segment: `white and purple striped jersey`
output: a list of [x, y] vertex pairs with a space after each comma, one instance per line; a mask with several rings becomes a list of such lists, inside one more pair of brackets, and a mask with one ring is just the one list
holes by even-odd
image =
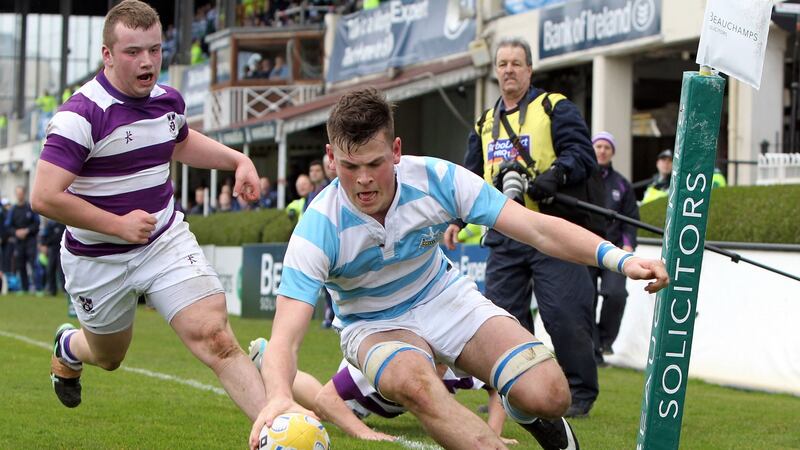
[[358, 210], [350, 201], [337, 179], [321, 192], [309, 206], [294, 231], [287, 248], [279, 291], [280, 295], [314, 304], [319, 290], [324, 285], [331, 295], [335, 313], [345, 326], [359, 320], [382, 320], [397, 317], [414, 306], [428, 301], [438, 295], [461, 276], [457, 270], [452, 270], [438, 244], [451, 219], [460, 218], [467, 222], [492, 227], [508, 198], [476, 175], [458, 165], [432, 157], [403, 156], [395, 168], [397, 191], [385, 218], [385, 226]]
[[[407, 412], [404, 407], [381, 396], [372, 386], [360, 370], [351, 364], [347, 360], [343, 359], [339, 366], [339, 370], [331, 379], [338, 394], [356, 415], [362, 419], [371, 413], [387, 418], [392, 418]], [[451, 394], [455, 394], [458, 389], [475, 390], [485, 388], [485, 384], [477, 378], [471, 377], [458, 377], [452, 370], [448, 368], [442, 379], [445, 386]]]
[[[48, 127], [46, 140], [40, 158], [77, 175], [67, 191], [101, 209], [119, 215], [123, 215], [140, 208], [157, 218], [156, 229], [149, 242], [159, 237], [175, 221], [173, 190], [169, 169], [175, 144], [187, 138], [188, 128], [185, 118], [185, 104], [180, 94], [171, 87], [156, 85], [148, 97], [140, 98], [129, 97], [115, 89], [101, 71], [96, 77], [81, 87], [55, 114]], [[139, 249], [149, 244], [131, 244], [117, 237], [75, 227], [68, 226], [64, 239], [66, 249], [75, 255], [97, 257], [114, 255], [115, 259], [124, 260], [139, 253], [131, 250]]]

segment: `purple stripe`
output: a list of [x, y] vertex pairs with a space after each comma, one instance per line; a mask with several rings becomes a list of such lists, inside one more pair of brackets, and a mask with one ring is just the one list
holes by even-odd
[[68, 334], [63, 340], [63, 344], [64, 344], [62, 348], [65, 354], [70, 361], [71, 362], [76, 362], [74, 361], [80, 362], [80, 360], [75, 357], [70, 348], [70, 342], [72, 337], [77, 330]]
[[111, 243], [91, 244], [91, 245], [82, 243], [74, 238], [68, 229], [65, 234], [66, 248], [71, 253], [78, 256], [95, 257], [105, 256], [125, 253], [130, 251], [150, 244], [160, 236], [168, 229], [169, 229], [175, 218], [174, 211], [167, 224], [155, 233], [149, 240], [147, 244], [115, 244]]
[[[360, 397], [355, 399], [359, 404], [373, 413], [385, 418], [393, 418], [402, 414], [406, 411], [397, 412], [391, 412], [387, 411], [378, 403], [373, 400], [371, 396], [378, 396], [378, 394], [373, 394], [366, 397]], [[382, 401], [393, 404], [401, 408], [402, 406], [389, 401], [382, 397], [381, 396]]]
[[47, 138], [39, 159], [49, 162], [74, 174], [79, 173], [89, 153], [89, 149], [67, 138], [57, 134], [50, 134]]
[[128, 175], [134, 173], [163, 164], [171, 160], [175, 144], [175, 141], [170, 140], [162, 143], [114, 155], [102, 157], [93, 157], [88, 160], [80, 172], [78, 176], [92, 177], [96, 176], [100, 177]]
[[[338, 395], [344, 400], [354, 400], [371, 412], [386, 418], [392, 418], [398, 416], [403, 413], [397, 413], [389, 412], [382, 408], [380, 404], [371, 399], [369, 396], [365, 397], [361, 392], [349, 372], [348, 367], [344, 367], [331, 378]], [[387, 403], [395, 404], [393, 402], [383, 399]]]
[[184, 124], [179, 130], [178, 136], [176, 138], [176, 142], [180, 143], [184, 141], [188, 135], [189, 129], [188, 125], [189, 124], [185, 123]]
[[73, 194], [99, 208], [117, 215], [124, 215], [136, 209], [141, 209], [152, 214], [160, 211], [166, 208], [172, 200], [173, 192], [172, 182], [169, 178], [164, 184], [136, 191], [113, 195], [105, 196], [91, 196], [87, 195]]
[[474, 385], [474, 380], [470, 377], [462, 377], [464, 378], [452, 379], [447, 379], [443, 380], [444, 385], [451, 394], [455, 394], [458, 389], [466, 390], [473, 389]]
[[350, 400], [362, 396], [361, 392], [350, 374], [347, 366], [345, 366], [331, 378], [331, 379], [338, 394], [343, 400]]

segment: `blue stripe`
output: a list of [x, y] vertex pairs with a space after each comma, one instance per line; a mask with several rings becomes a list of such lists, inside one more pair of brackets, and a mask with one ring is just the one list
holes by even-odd
[[384, 268], [385, 264], [383, 257], [382, 250], [377, 246], [372, 246], [362, 251], [351, 261], [346, 263], [332, 271], [331, 276], [338, 278], [354, 278], [369, 272], [375, 272]]
[[505, 395], [521, 374], [519, 374], [502, 387], [498, 386], [500, 376], [508, 363], [514, 356], [525, 350], [543, 344], [540, 342], [530, 342], [528, 343], [522, 344], [515, 349], [508, 355], [503, 360], [498, 367], [493, 378], [493, 385], [497, 390], [498, 388], [501, 395]]
[[384, 360], [376, 374], [374, 382], [374, 386], [379, 392], [379, 380], [385, 368], [388, 364], [398, 353], [406, 351], [415, 351], [422, 354], [430, 361], [432, 361], [431, 357], [421, 350], [417, 348], [408, 347], [404, 347], [396, 350], [393, 352]]
[[336, 227], [329, 218], [316, 209], [308, 209], [302, 216], [293, 233], [307, 240], [322, 250], [329, 259], [329, 267], [334, 267], [336, 263], [336, 256], [338, 253], [339, 240], [337, 234]]
[[442, 263], [439, 271], [435, 276], [432, 281], [415, 295], [409, 299], [403, 302], [386, 309], [380, 311], [356, 313], [345, 315], [336, 314], [345, 326], [360, 320], [386, 320], [393, 319], [403, 314], [409, 310], [422, 300], [426, 298], [429, 292], [439, 279], [444, 275], [447, 270], [447, 264]]
[[[416, 282], [419, 278], [430, 266], [436, 262], [436, 258], [439, 254], [438, 251], [431, 251], [430, 256], [421, 266], [408, 274], [383, 285], [375, 287], [360, 287], [349, 290], [343, 290], [341, 287], [334, 285], [334, 289], [340, 294], [340, 300], [345, 301], [352, 298], [369, 296], [370, 297], [387, 297], [410, 284]], [[391, 270], [391, 268], [387, 268], [384, 270]]]
[[400, 197], [398, 202], [398, 206], [401, 206], [412, 201], [426, 197], [427, 194], [413, 186], [406, 184], [400, 184]]
[[365, 224], [366, 223], [363, 219], [359, 217], [347, 208], [341, 208], [339, 218], [341, 230], [339, 231], [343, 231], [349, 228]]
[[618, 264], [617, 271], [621, 273], [622, 273], [622, 268], [624, 264], [625, 261], [633, 255], [632, 253], [627, 253], [621, 258]]
[[[428, 178], [429, 195], [446, 210], [451, 217], [457, 217], [456, 199], [455, 190], [455, 164], [437, 158], [425, 157], [426, 167]], [[447, 169], [441, 178], [436, 171], [436, 167], [443, 163]]]
[[495, 188], [485, 182], [465, 220], [468, 223], [483, 225], [490, 227], [494, 226], [497, 219], [508, 198]]
[[616, 246], [607, 241], [603, 241], [598, 247], [597, 252], [596, 258], [597, 256], [597, 263], [598, 267], [603, 268], [603, 259], [606, 254]]
[[316, 304], [320, 288], [322, 287], [322, 282], [311, 277], [301, 271], [284, 265], [281, 276], [281, 282], [277, 294], [307, 303], [313, 306]]

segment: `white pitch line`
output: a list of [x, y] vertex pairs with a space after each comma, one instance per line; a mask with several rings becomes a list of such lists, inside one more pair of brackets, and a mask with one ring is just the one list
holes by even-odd
[[[221, 395], [227, 395], [223, 389], [202, 383], [196, 380], [181, 378], [173, 375], [151, 371], [146, 369], [131, 367], [123, 365], [119, 368], [124, 371], [135, 373], [157, 379], [174, 382], [202, 390], [209, 391]], [[32, 339], [25, 336], [0, 330], [0, 336], [3, 336], [14, 339], [51, 351], [53, 346], [50, 344]]]
[[[120, 369], [126, 371], [166, 381], [174, 382], [198, 389], [212, 392], [221, 395], [228, 395], [223, 389], [202, 383], [196, 380], [190, 379], [186, 379], [163, 373], [156, 372], [145, 369], [125, 366], [121, 366]], [[37, 347], [50, 351], [52, 351], [52, 344], [47, 343], [35, 340], [25, 336], [0, 330], [0, 336], [18, 340]], [[439, 446], [411, 440], [401, 436], [396, 442], [403, 447], [414, 450], [442, 450]]]
[[442, 447], [434, 444], [428, 444], [421, 442], [410, 440], [404, 437], [400, 437], [396, 442], [402, 446], [414, 450], [442, 450]]

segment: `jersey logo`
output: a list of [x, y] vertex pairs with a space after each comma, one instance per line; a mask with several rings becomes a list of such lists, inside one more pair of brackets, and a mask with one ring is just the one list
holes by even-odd
[[176, 122], [176, 114], [174, 113], [168, 113], [167, 118], [169, 124], [169, 128], [170, 134], [174, 137], [176, 137], [178, 133]]
[[128, 130], [128, 131], [124, 132], [126, 133], [125, 138], [125, 143], [127, 144], [133, 141], [132, 133], [133, 132]]
[[[510, 139], [498, 139], [488, 144], [487, 157], [488, 162], [501, 162], [516, 159], [519, 153]], [[522, 147], [529, 151], [531, 150], [530, 141], [530, 136], [524, 135], [519, 137], [519, 140]]]
[[80, 304], [81, 302], [82, 309], [88, 313], [92, 311], [93, 309], [93, 301], [92, 299], [87, 297], [80, 296], [78, 297]]
[[439, 241], [443, 234], [443, 232], [441, 231], [434, 230], [433, 227], [428, 227], [429, 232], [422, 235], [421, 240], [419, 247], [424, 248], [431, 247], [437, 245]]

